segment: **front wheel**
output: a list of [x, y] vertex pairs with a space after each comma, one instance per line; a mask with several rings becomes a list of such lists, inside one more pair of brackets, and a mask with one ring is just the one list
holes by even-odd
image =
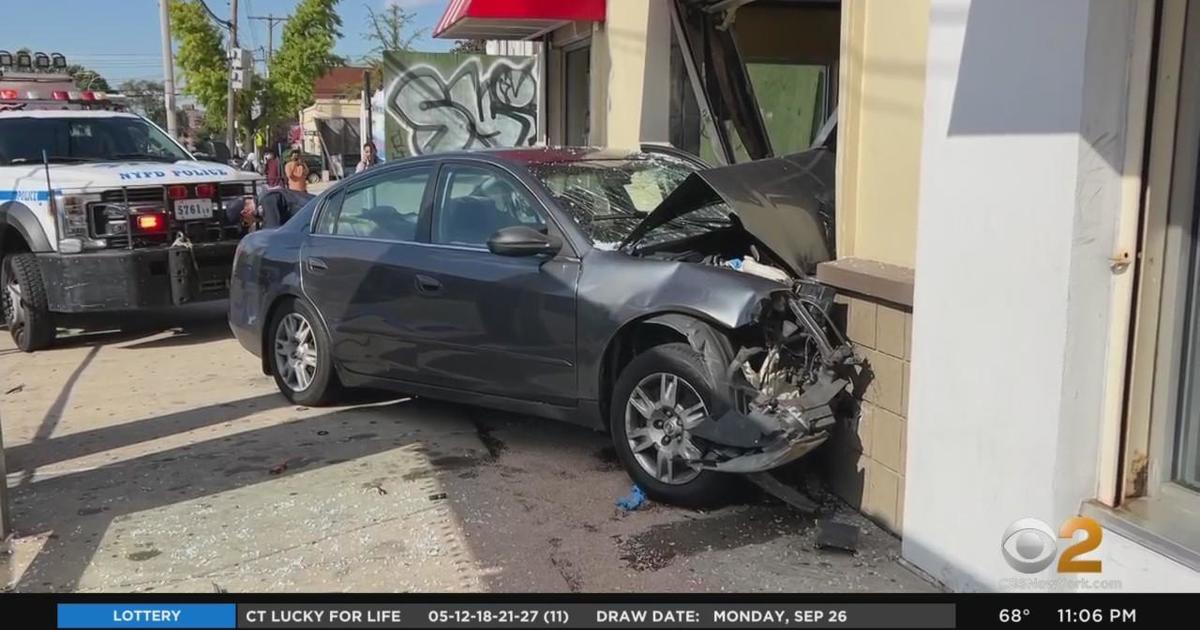
[[330, 339], [315, 311], [301, 300], [291, 300], [278, 308], [267, 330], [270, 337], [269, 349], [273, 374], [277, 386], [287, 399], [297, 404], [309, 406], [318, 406], [333, 402], [342, 391], [333, 364]]
[[3, 292], [2, 301], [4, 320], [17, 347], [26, 353], [47, 348], [53, 343], [56, 331], [48, 305], [45, 288], [36, 259], [33, 254], [23, 253], [6, 256], [0, 266], [0, 286]]
[[673, 343], [654, 347], [634, 358], [621, 373], [614, 390], [611, 408], [611, 429], [616, 453], [630, 476], [654, 499], [661, 502], [693, 507], [718, 505], [728, 500], [736, 480], [729, 475], [702, 469], [693, 462], [703, 456], [703, 445], [691, 434], [695, 427], [716, 413], [713, 381], [705, 368], [703, 358], [685, 343]]

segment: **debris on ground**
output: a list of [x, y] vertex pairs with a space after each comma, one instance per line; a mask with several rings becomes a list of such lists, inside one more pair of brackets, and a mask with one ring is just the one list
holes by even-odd
[[615, 502], [616, 506], [626, 512], [638, 510], [646, 501], [646, 495], [639, 485], [634, 484], [629, 494], [620, 498]]
[[286, 461], [273, 467], [269, 470], [269, 474], [273, 475], [277, 475], [281, 474], [288, 469], [288, 464]]
[[816, 547], [820, 549], [835, 549], [853, 553], [857, 551], [858, 540], [860, 533], [859, 528], [854, 525], [836, 521], [832, 519], [820, 519], [818, 523], [818, 529], [816, 543]]
[[819, 509], [818, 504], [797, 489], [782, 482], [769, 472], [747, 474], [746, 477], [766, 492], [794, 508], [807, 514], [815, 514]]
[[431, 501], [436, 501], [445, 500], [448, 495], [444, 492], [441, 492], [429, 495], [428, 499]]
[[22, 392], [24, 388], [24, 384], [20, 384], [6, 391], [4, 395], [9, 395]]

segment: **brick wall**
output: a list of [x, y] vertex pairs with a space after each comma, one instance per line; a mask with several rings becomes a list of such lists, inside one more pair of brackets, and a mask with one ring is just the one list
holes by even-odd
[[846, 332], [859, 354], [867, 360], [873, 376], [863, 395], [859, 417], [853, 420], [849, 429], [834, 436], [826, 452], [827, 472], [834, 491], [865, 514], [896, 533], [902, 530], [907, 423], [906, 417], [911, 349], [911, 311], [904, 307], [849, 294], [839, 296], [838, 301], [845, 309]]

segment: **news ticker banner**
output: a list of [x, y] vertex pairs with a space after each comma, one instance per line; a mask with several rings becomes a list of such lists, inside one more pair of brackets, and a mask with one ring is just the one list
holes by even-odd
[[239, 628], [417, 629], [440, 628], [478, 629], [563, 628], [595, 629], [608, 628], [704, 629], [711, 628], [972, 628], [1044, 627], [1048, 625], [1165, 627], [1194, 612], [1195, 595], [1121, 594], [1058, 594], [1054, 595], [948, 594], [897, 598], [860, 594], [816, 599], [810, 596], [743, 601], [716, 596], [677, 603], [650, 600], [554, 601], [515, 598], [483, 601], [403, 598], [393, 603], [385, 599], [312, 602], [296, 599], [258, 603], [233, 603], [223, 599], [181, 597], [183, 604], [164, 599], [111, 604], [89, 596], [85, 602], [56, 600], [24, 601], [20, 595], [0, 598], [7, 613], [26, 619], [57, 614], [57, 629], [160, 628], [218, 629]]
[[537, 604], [436, 604], [414, 603], [384, 604], [88, 604], [58, 604], [57, 611], [59, 629], [130, 628], [394, 629], [471, 628], [685, 628], [783, 628], [806, 627], [874, 628], [956, 628], [955, 603], [855, 603], [822, 605], [810, 604], [613, 604], [587, 603]]

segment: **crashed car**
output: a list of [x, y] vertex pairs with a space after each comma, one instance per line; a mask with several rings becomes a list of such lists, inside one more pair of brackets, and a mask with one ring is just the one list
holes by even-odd
[[334, 402], [345, 388], [369, 387], [549, 417], [611, 432], [618, 457], [634, 480], [655, 500], [688, 505], [711, 504], [727, 498], [736, 474], [766, 472], [808, 454], [830, 436], [859, 368], [851, 348], [830, 320], [834, 291], [809, 279], [816, 263], [829, 258], [832, 248], [833, 154], [820, 148], [799, 155], [711, 169], [688, 157], [648, 148], [635, 152], [587, 149], [527, 148], [433, 155], [398, 160], [344, 180], [309, 203], [281, 228], [250, 234], [239, 246], [231, 283], [230, 324], [243, 346], [255, 353], [287, 399], [306, 406]]

